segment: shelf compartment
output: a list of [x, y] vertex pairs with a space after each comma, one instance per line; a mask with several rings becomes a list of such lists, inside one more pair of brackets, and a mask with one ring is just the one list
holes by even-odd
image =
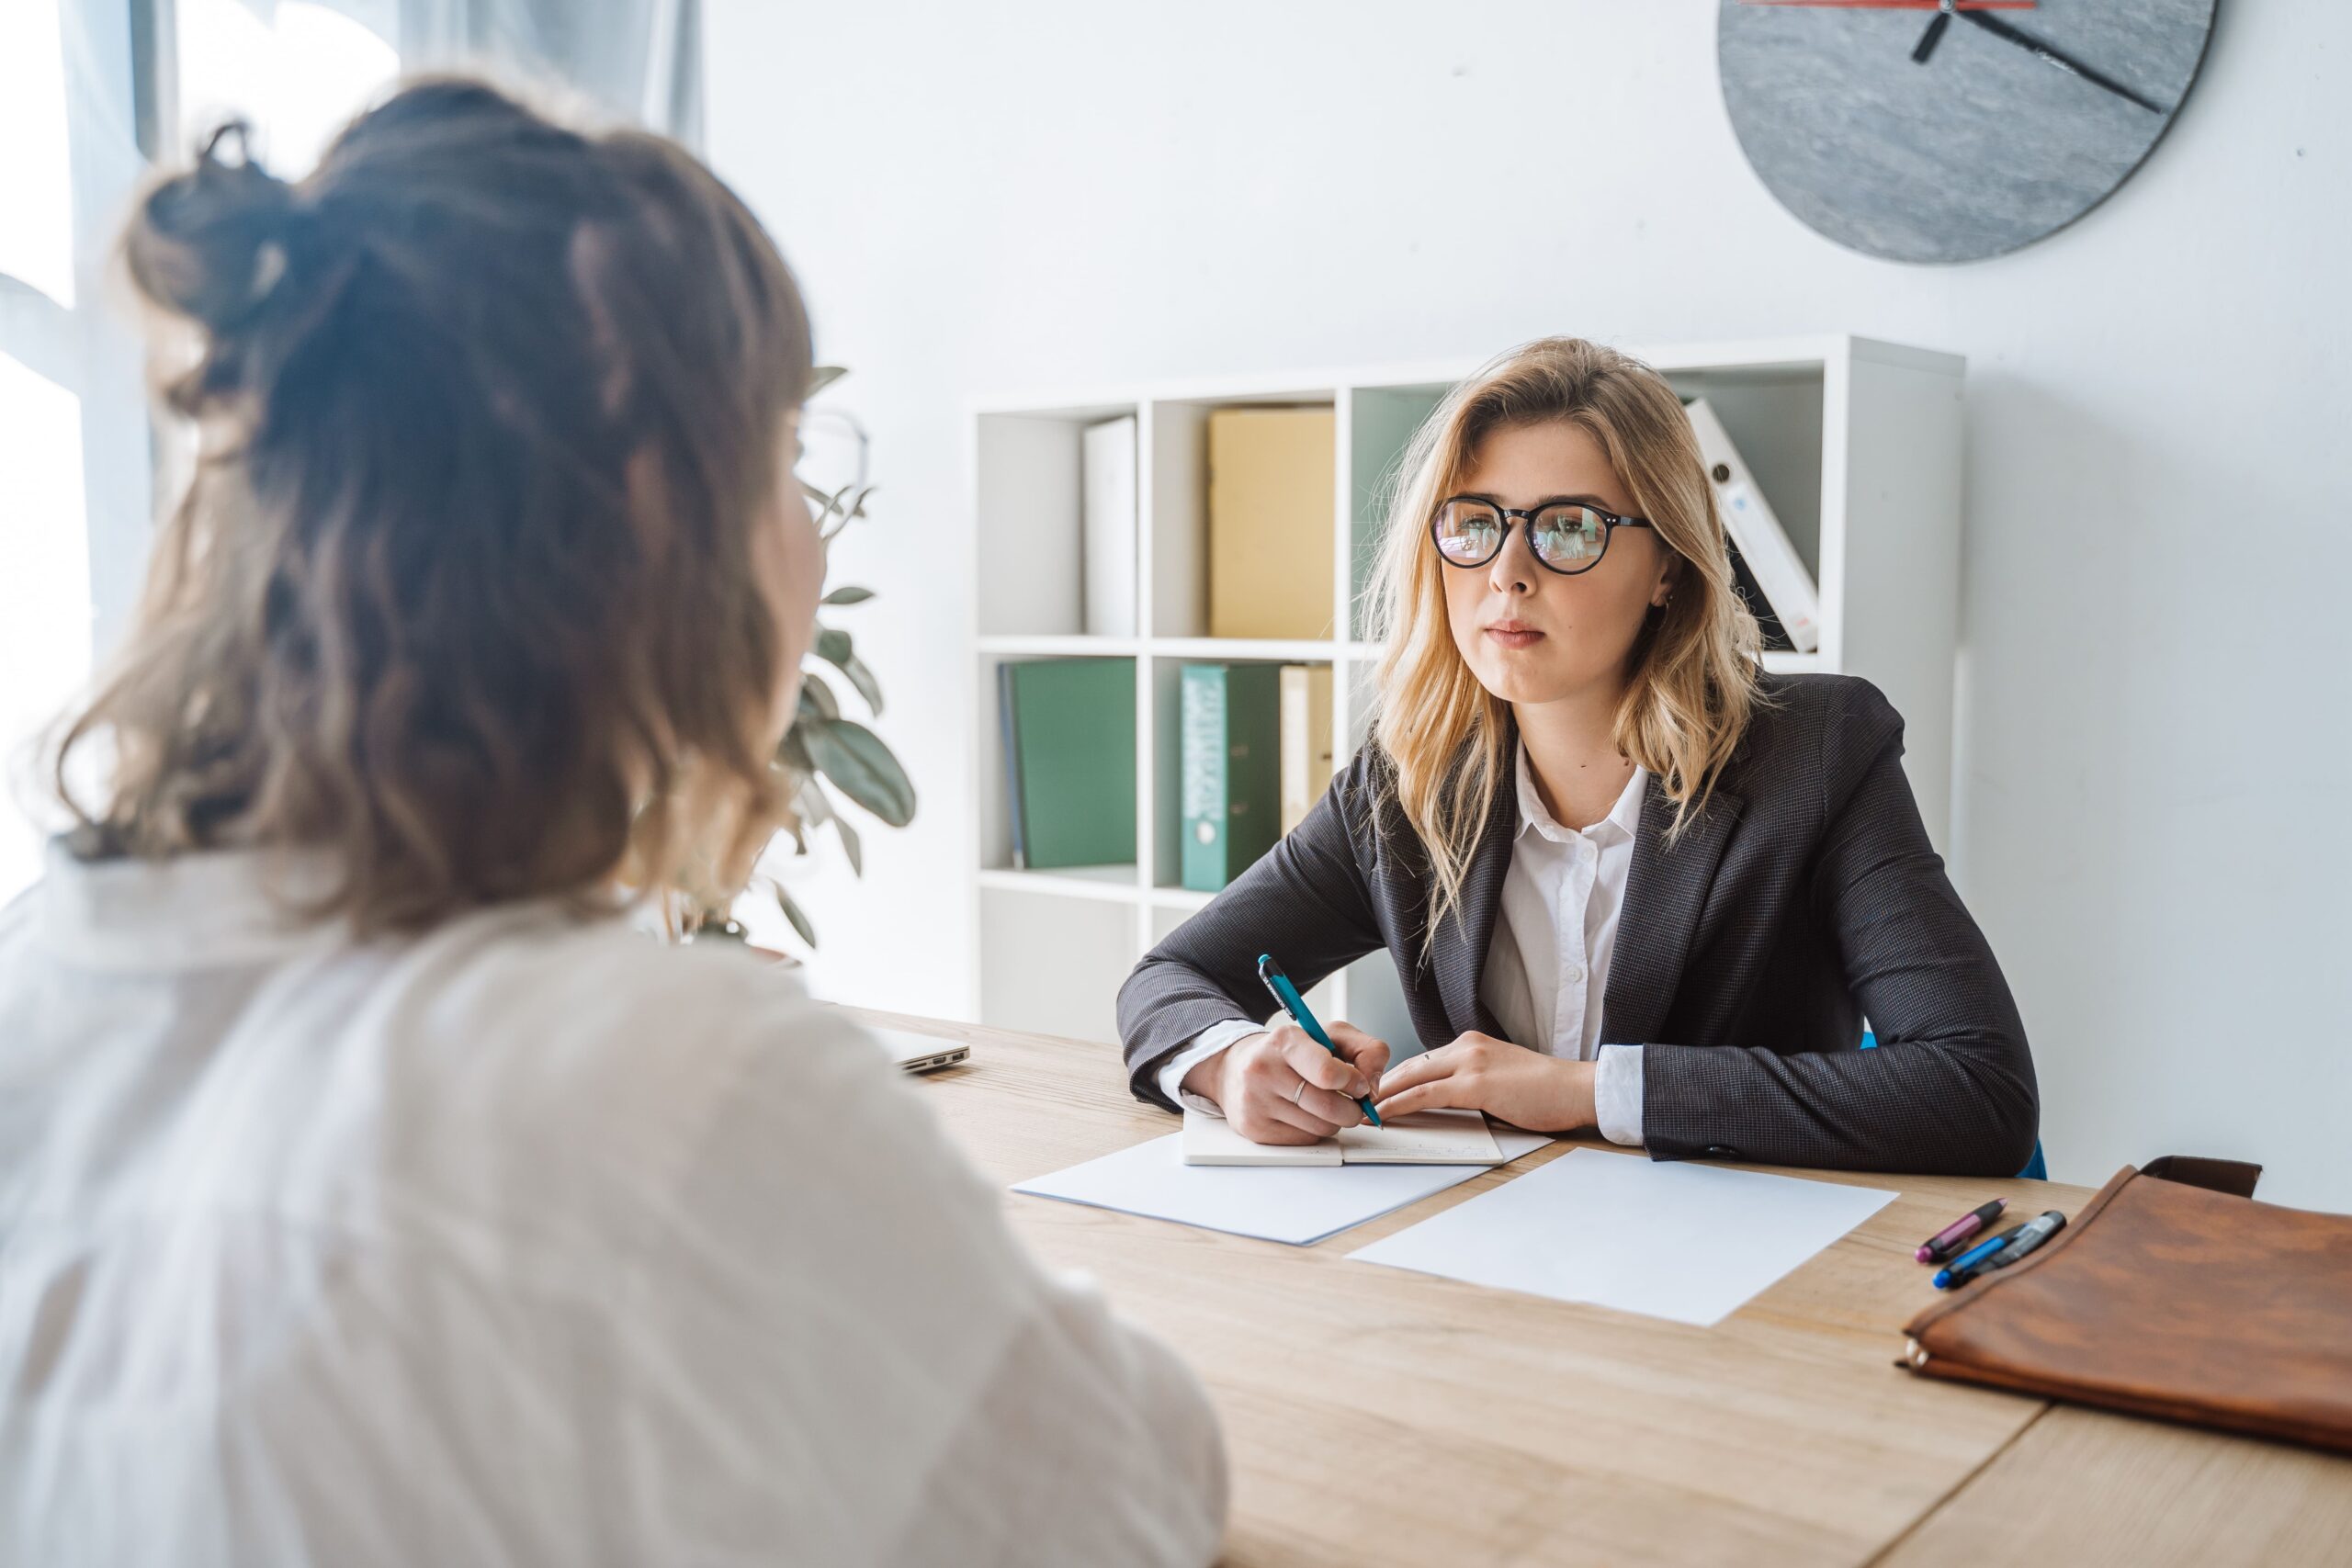
[[978, 874], [981, 887], [1000, 890], [1090, 899], [1132, 905], [1144, 897], [1137, 864], [1068, 867], [1046, 871], [1030, 871], [997, 868], [984, 869]]
[[[1135, 656], [1103, 650], [1100, 645], [1112, 639], [1008, 637], [990, 641], [1022, 651], [1017, 654], [983, 649], [978, 660], [974, 698], [978, 721], [974, 728], [974, 794], [979, 870], [1029, 875], [1072, 876], [1090, 883], [1104, 880], [1091, 867], [1017, 867], [1014, 861], [1000, 671], [1003, 666], [1036, 662], [1046, 659], [1091, 658], [1123, 666], [1132, 681], [1140, 663]], [[1137, 690], [1137, 733], [1129, 739], [1108, 733], [1102, 736], [1102, 765], [1104, 773], [1129, 780], [1140, 757], [1144, 711]], [[1137, 809], [1137, 794], [1132, 782], [1122, 784], [1118, 795], [1127, 812]], [[1140, 886], [1140, 874], [1130, 865], [1128, 880]]]
[[973, 457], [979, 546], [976, 558], [978, 630], [983, 637], [1080, 636], [1085, 630], [1082, 453], [1084, 432], [1105, 420], [1137, 416], [1137, 405], [1111, 403], [1036, 412], [981, 413], [977, 420]]
[[[1148, 632], [1157, 637], [1205, 638], [1209, 630], [1209, 419], [1221, 409], [1296, 407], [1337, 412], [1338, 398], [1333, 388], [1306, 386], [1292, 391], [1265, 391], [1238, 396], [1155, 400], [1148, 405], [1147, 456], [1144, 470]], [[1314, 595], [1326, 613], [1317, 618], [1328, 633], [1341, 625], [1330, 588], [1325, 583], [1301, 583], [1299, 592]], [[1335, 526], [1339, 508], [1334, 502], [1323, 508], [1324, 526]]]
[[1371, 609], [1367, 600], [1374, 569], [1396, 488], [1405, 480], [1401, 467], [1410, 441], [1452, 389], [1451, 382], [1354, 387], [1349, 395], [1350, 415], [1347, 424], [1348, 512], [1345, 525], [1349, 553], [1348, 605], [1350, 636], [1360, 638], [1369, 636]]
[[1136, 921], [1124, 914], [1110, 919], [1097, 901], [984, 884], [979, 892], [979, 1018], [986, 1024], [1103, 1043], [1106, 1073], [1117, 1072], [1115, 995], [1138, 956]]

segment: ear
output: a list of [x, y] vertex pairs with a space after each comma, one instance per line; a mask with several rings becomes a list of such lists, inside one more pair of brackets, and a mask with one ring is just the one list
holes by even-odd
[[1655, 608], [1662, 607], [1670, 601], [1681, 576], [1684, 563], [1681, 555], [1668, 548], [1661, 552], [1663, 557], [1650, 598], [1650, 604]]

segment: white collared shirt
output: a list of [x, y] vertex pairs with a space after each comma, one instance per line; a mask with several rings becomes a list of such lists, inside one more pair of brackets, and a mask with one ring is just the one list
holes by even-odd
[[[1649, 774], [1638, 766], [1607, 818], [1584, 829], [1561, 826], [1541, 801], [1523, 744], [1514, 758], [1520, 823], [1479, 986], [1479, 996], [1508, 1039], [1554, 1056], [1596, 1062], [1595, 1090], [1598, 1130], [1611, 1141], [1630, 1145], [1642, 1143], [1643, 1083], [1640, 1044], [1600, 1044], [1602, 1003]], [[1186, 1107], [1219, 1114], [1213, 1100], [1181, 1089], [1184, 1076], [1199, 1061], [1270, 1025], [1238, 1018], [1206, 1028], [1164, 1066], [1158, 1079], [1164, 1093]]]
[[340, 927], [286, 925], [248, 855], [85, 866], [55, 853], [47, 880], [0, 913], [0, 1562], [93, 1564], [896, 1562], [1203, 1563], [1216, 1553], [1226, 1494], [1219, 1433], [1198, 1380], [1161, 1345], [1112, 1315], [1092, 1288], [1043, 1273], [1004, 1225], [1000, 1190], [964, 1163], [876, 1043], [787, 976], [721, 944], [675, 950], [545, 902], [496, 907], [414, 935], [356, 941]]
[[1638, 766], [1607, 817], [1582, 830], [1563, 826], [1544, 807], [1522, 745], [1514, 766], [1521, 820], [1479, 987], [1479, 996], [1508, 1039], [1555, 1057], [1596, 1061], [1595, 1092], [1598, 1130], [1611, 1142], [1636, 1145], [1642, 1142], [1642, 1054], [1639, 1044], [1601, 1044], [1603, 1002], [1649, 774]]

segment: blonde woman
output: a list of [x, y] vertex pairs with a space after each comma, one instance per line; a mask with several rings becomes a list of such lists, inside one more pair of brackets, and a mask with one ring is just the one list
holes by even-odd
[[775, 818], [769, 759], [793, 709], [823, 563], [790, 463], [810, 361], [808, 316], [782, 260], [752, 216], [693, 158], [650, 135], [568, 130], [475, 83], [413, 85], [355, 122], [299, 186], [246, 163], [233, 133], [146, 195], [125, 241], [133, 283], [194, 342], [168, 393], [205, 442], [196, 483], [161, 536], [141, 626], [65, 741], [68, 760], [112, 758], [40, 885], [0, 915], [0, 1562], [153, 1564], [1203, 1562], [1216, 1555], [1226, 1494], [1217, 1427], [1200, 1385], [1170, 1352], [1028, 1258], [1002, 1223], [999, 1192], [956, 1155], [876, 1043], [737, 947], [664, 948], [631, 931], [617, 886], [663, 887], [684, 864], [741, 868]]
[[[1736, 595], [1712, 491], [1679, 399], [1659, 375], [1631, 358], [1582, 340], [1555, 338], [1508, 354], [1453, 391], [1415, 438], [1387, 529], [1376, 583], [1385, 637], [1372, 739], [1299, 828], [1141, 962], [1119, 998], [1126, 1062], [1138, 1098], [1222, 1113], [1261, 1143], [1307, 1143], [1363, 1120], [1352, 1098], [1372, 1091], [1383, 1114], [1464, 1106], [1538, 1132], [1590, 1130], [1662, 1158], [1719, 1157], [1818, 1167], [2012, 1176], [2034, 1151], [2038, 1097], [2026, 1036], [1998, 965], [1929, 845], [1900, 764], [1902, 718], [1865, 680], [1761, 673], [1755, 622]], [[1335, 1022], [1336, 1059], [1287, 1022], [1269, 1029], [1256, 958], [1272, 951], [1301, 987], [1383, 947], [1394, 960], [1424, 1053], [1391, 1067], [1390, 1044]], [[1881, 1048], [1860, 1050], [1867, 1018]]]

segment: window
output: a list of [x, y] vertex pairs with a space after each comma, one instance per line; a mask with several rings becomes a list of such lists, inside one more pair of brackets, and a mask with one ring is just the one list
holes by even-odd
[[[56, 827], [44, 811], [34, 743], [88, 682], [97, 651], [121, 635], [143, 575], [153, 507], [153, 452], [135, 326], [97, 288], [119, 219], [151, 154], [183, 158], [200, 131], [232, 113], [254, 124], [256, 148], [273, 171], [290, 177], [308, 171], [327, 141], [397, 71], [397, 51], [381, 35], [345, 13], [365, 7], [297, 0], [0, 1], [0, 903], [38, 876], [43, 835]], [[159, 105], [176, 103], [176, 124], [159, 120]]]
[[[69, 701], [89, 675], [91, 653], [90, 595], [83, 488], [80, 400], [5, 352], [0, 352], [0, 474], [6, 477], [7, 525], [0, 531], [0, 732], [10, 739], [12, 784], [29, 795], [39, 788], [38, 781], [21, 776], [30, 770], [29, 741]], [[12, 821], [0, 841], [0, 900], [11, 897], [37, 874], [40, 852], [38, 833], [29, 821]]]
[[254, 126], [257, 154], [273, 174], [293, 179], [309, 171], [342, 126], [368, 106], [374, 94], [398, 73], [395, 49], [363, 24], [322, 4], [281, 0], [274, 6], [256, 8], [246, 0], [176, 0], [180, 131], [176, 152], [185, 152], [221, 118], [241, 115]]
[[15, 804], [39, 798], [32, 743], [87, 679], [92, 657], [88, 513], [85, 490], [79, 298], [63, 19], [59, 0], [8, 0], [0, 6], [0, 146], [9, 150], [0, 164], [0, 902], [11, 897], [39, 873], [41, 834]]
[[123, 635], [143, 576], [159, 481], [135, 324], [98, 288], [118, 222], [151, 158], [184, 159], [200, 134], [232, 115], [252, 123], [255, 152], [276, 175], [306, 174], [332, 137], [397, 74], [402, 37], [424, 59], [459, 64], [477, 54], [520, 74], [571, 84], [616, 110], [690, 133], [697, 115], [697, 0], [584, 0], [557, 8], [528, 0], [0, 0], [0, 903], [38, 875], [41, 835], [55, 826], [26, 816], [46, 795], [28, 766], [34, 740], [86, 684], [96, 656]]
[[58, 0], [11, 0], [0, 8], [0, 145], [9, 152], [0, 162], [0, 209], [7, 218], [0, 226], [0, 274], [39, 291], [59, 306], [71, 309], [75, 299], [70, 166], [68, 157], [64, 57]]

